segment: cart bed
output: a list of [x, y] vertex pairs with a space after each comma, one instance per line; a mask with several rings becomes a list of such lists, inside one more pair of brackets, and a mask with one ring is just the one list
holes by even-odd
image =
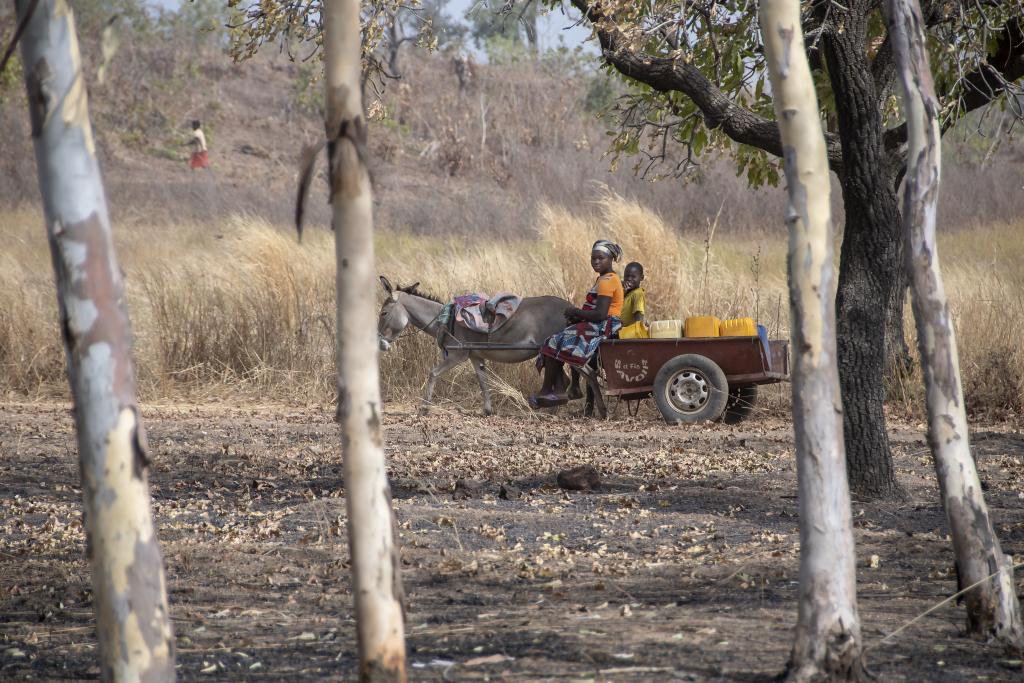
[[730, 386], [774, 383], [787, 380], [789, 372], [789, 340], [770, 340], [766, 346], [759, 337], [715, 337], [701, 338], [607, 340], [600, 345], [600, 359], [605, 372], [606, 388], [605, 393], [611, 395], [644, 394], [652, 391], [655, 378], [662, 366], [674, 357], [685, 354], [698, 354], [714, 361], [724, 372]]

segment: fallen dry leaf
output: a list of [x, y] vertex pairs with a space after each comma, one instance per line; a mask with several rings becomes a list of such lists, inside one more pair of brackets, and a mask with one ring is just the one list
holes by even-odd
[[514, 658], [501, 654], [495, 654], [473, 658], [463, 663], [464, 666], [469, 667], [491, 664], [495, 664], [514, 660]]

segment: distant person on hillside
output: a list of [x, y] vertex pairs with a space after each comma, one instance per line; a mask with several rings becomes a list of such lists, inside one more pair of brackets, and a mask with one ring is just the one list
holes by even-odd
[[190, 139], [186, 144], [192, 146], [193, 152], [189, 161], [189, 167], [193, 170], [204, 168], [209, 170], [209, 162], [207, 146], [205, 136], [201, 128], [201, 123], [199, 119], [191, 121], [192, 133]]

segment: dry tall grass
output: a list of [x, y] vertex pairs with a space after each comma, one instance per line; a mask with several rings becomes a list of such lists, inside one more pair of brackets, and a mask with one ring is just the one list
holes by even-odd
[[[137, 338], [135, 347], [142, 394], [149, 399], [193, 397], [198, 394], [290, 401], [330, 401], [333, 393], [333, 236], [324, 229], [312, 229], [300, 245], [290, 233], [255, 218], [238, 216], [210, 225], [186, 224], [171, 225], [123, 224], [116, 227], [119, 257], [126, 273], [128, 304]], [[620, 242], [626, 258], [646, 265], [649, 303], [654, 319], [711, 313], [723, 318], [754, 314], [778, 336], [788, 335], [784, 230], [716, 235], [710, 246], [707, 289], [703, 290], [704, 240], [680, 235], [665, 220], [636, 203], [604, 191], [585, 213], [541, 204], [532, 237], [504, 241], [385, 232], [378, 235], [378, 271], [401, 283], [422, 282], [422, 287], [443, 297], [470, 290], [513, 291], [523, 295], [556, 294], [577, 302], [593, 281], [587, 254], [592, 241], [603, 236]], [[1022, 225], [993, 225], [980, 230], [950, 234], [940, 239], [948, 290], [957, 324], [968, 405], [974, 412], [1024, 409], [1024, 353], [1014, 331], [1024, 328], [1024, 243], [1019, 238]], [[12, 396], [28, 398], [64, 392], [63, 364], [50, 265], [40, 215], [24, 210], [2, 215], [6, 245], [0, 257], [0, 389]], [[437, 360], [437, 347], [426, 335], [409, 333], [382, 360], [382, 384], [389, 400], [411, 400], [417, 398], [428, 370]], [[522, 404], [517, 393], [533, 388], [538, 380], [529, 364], [495, 368], [495, 387], [506, 408]], [[439, 398], [478, 406], [477, 386], [468, 365], [439, 387]], [[891, 390], [896, 408], [920, 414], [920, 379], [912, 376]], [[350, 292], [346, 296], [382, 296], [376, 292]]]

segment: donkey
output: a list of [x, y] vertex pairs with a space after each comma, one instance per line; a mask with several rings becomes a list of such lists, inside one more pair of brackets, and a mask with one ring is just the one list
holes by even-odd
[[[564, 329], [566, 325], [564, 310], [572, 305], [566, 300], [552, 296], [523, 298], [515, 314], [494, 333], [486, 335], [457, 326], [450, 332], [441, 330], [438, 318], [443, 306], [442, 302], [417, 291], [418, 282], [408, 287], [395, 287], [385, 276], [380, 276], [380, 281], [387, 295], [379, 315], [378, 332], [380, 351], [387, 351], [409, 324], [434, 337], [439, 337], [439, 344], [444, 352], [441, 362], [430, 371], [420, 411], [421, 415], [428, 411], [436, 381], [443, 374], [467, 360], [471, 360], [482, 393], [485, 416], [493, 413], [490, 395], [485, 376], [485, 361], [505, 363], [518, 363], [534, 359], [539, 348], [548, 337]], [[525, 347], [520, 349], [457, 349], [461, 342], [475, 343], [484, 342], [495, 344]]]

